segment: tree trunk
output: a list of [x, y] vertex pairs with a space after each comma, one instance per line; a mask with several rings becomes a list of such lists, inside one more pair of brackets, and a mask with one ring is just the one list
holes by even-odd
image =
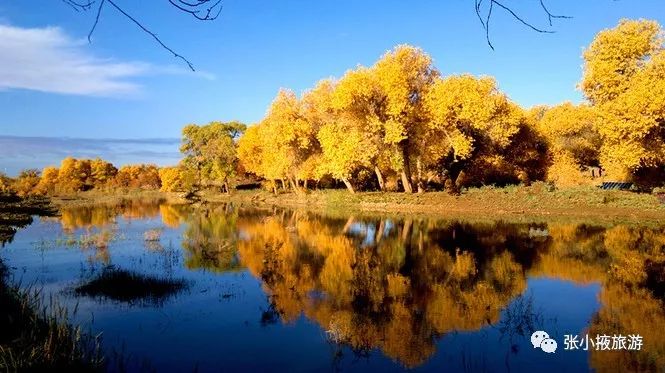
[[288, 178], [290, 179], [288, 179], [291, 186], [291, 187], [296, 194], [301, 194], [301, 190], [298, 184], [298, 180], [291, 177]]
[[349, 181], [348, 179], [344, 178], [342, 180], [346, 186], [347, 188], [351, 193], [355, 193], [355, 191], [353, 187]]
[[306, 179], [304, 179], [303, 182], [303, 186], [306, 191], [308, 186], [307, 183], [308, 185], [308, 180]]
[[345, 234], [348, 232], [355, 220], [355, 218], [354, 216], [350, 216], [347, 221], [344, 227], [343, 228], [342, 233]]
[[425, 187], [423, 182], [422, 171], [422, 164], [420, 156], [419, 158], [418, 156], [416, 165], [417, 169], [417, 189], [418, 193], [424, 193], [425, 191]]
[[226, 194], [230, 194], [230, 190], [228, 182], [224, 182], [224, 186], [226, 193]]
[[401, 233], [401, 237], [402, 243], [405, 243], [410, 237], [411, 232], [412, 220], [411, 219], [407, 219], [404, 221], [403, 228]]
[[284, 178], [280, 179], [281, 181], [282, 189], [286, 191], [287, 190], [287, 186], [286, 182]]
[[407, 173], [404, 171], [401, 172], [401, 177], [402, 183], [404, 190], [404, 192], [409, 193], [413, 193], [413, 191], [408, 175], [407, 177]]
[[382, 174], [378, 166], [375, 166], [374, 168], [378, 181], [381, 192], [385, 190], [385, 182], [383, 178]]
[[403, 165], [401, 175], [403, 187], [406, 193], [413, 193], [413, 189], [411, 179], [411, 174], [409, 158], [409, 147], [408, 140], [404, 140], [401, 144], [402, 156]]
[[377, 244], [378, 245], [383, 237], [385, 230], [385, 228], [384, 219], [381, 219], [376, 233], [375, 244]]

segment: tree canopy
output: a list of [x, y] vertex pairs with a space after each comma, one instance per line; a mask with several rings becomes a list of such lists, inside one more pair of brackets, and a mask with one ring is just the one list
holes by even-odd
[[280, 90], [264, 119], [248, 131], [245, 138], [240, 139], [238, 152], [245, 169], [269, 180], [289, 179], [294, 188], [299, 188], [299, 180], [317, 180], [327, 175], [342, 181], [350, 191], [354, 191], [358, 172], [375, 175], [380, 189], [386, 188], [385, 176], [400, 184], [403, 191], [412, 192], [415, 184], [420, 192], [436, 179], [441, 185], [448, 180], [454, 184], [465, 167], [493, 166], [496, 172], [473, 172], [466, 170], [464, 186], [497, 183], [526, 182], [543, 178], [547, 147], [535, 131], [529, 128], [525, 113], [499, 91], [493, 79], [465, 75], [442, 78], [429, 56], [421, 49], [402, 44], [385, 54], [371, 67], [360, 67], [347, 71], [340, 80], [325, 80], [299, 98], [292, 91]]
[[180, 149], [184, 156], [182, 163], [183, 167], [196, 172], [199, 184], [205, 186], [211, 185], [223, 187], [228, 192], [230, 179], [236, 175], [237, 161], [235, 140], [245, 131], [246, 126], [238, 121], [231, 122], [212, 122], [206, 125], [200, 126], [192, 124], [184, 127], [182, 131], [182, 144]]
[[613, 177], [621, 179], [635, 179], [646, 173], [655, 174], [657, 180], [662, 181], [665, 167], [665, 51], [663, 47], [663, 30], [657, 22], [646, 20], [622, 20], [617, 27], [599, 33], [584, 54], [584, 74], [580, 86], [587, 98], [597, 109], [600, 116], [598, 131], [602, 138], [602, 146], [600, 152], [600, 162]]

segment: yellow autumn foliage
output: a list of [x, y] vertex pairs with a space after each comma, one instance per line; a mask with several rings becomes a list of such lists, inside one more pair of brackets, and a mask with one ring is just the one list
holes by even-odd
[[[665, 180], [665, 82], [665, 51], [663, 47], [663, 30], [657, 22], [648, 20], [622, 20], [617, 27], [599, 33], [584, 54], [585, 63], [583, 79], [580, 86], [588, 99], [597, 109], [602, 119], [599, 123], [598, 129], [603, 141], [600, 154], [601, 164], [614, 179], [643, 181], [647, 184], [657, 185]], [[649, 174], [651, 180], [640, 180], [641, 174]]]
[[339, 79], [324, 79], [300, 95], [290, 89], [280, 89], [261, 120], [247, 128], [240, 122], [212, 122], [204, 126], [188, 125], [183, 128], [183, 161], [175, 168], [160, 169], [151, 165], [126, 165], [118, 169], [107, 161], [65, 158], [58, 169], [46, 167], [40, 177], [25, 177], [13, 182], [23, 195], [79, 192], [91, 189], [128, 188], [156, 189], [161, 186], [164, 191], [189, 190], [195, 185], [213, 185], [228, 191], [241, 180], [255, 177], [265, 180], [276, 192], [279, 184], [298, 193], [312, 185], [319, 187], [338, 187], [343, 183], [352, 192], [359, 189], [418, 191], [436, 188], [458, 193], [463, 188], [490, 185], [526, 184], [547, 179], [562, 187], [606, 181], [631, 181], [645, 189], [662, 186], [665, 180], [665, 54], [663, 29], [655, 20], [622, 20], [615, 28], [600, 31], [584, 53], [584, 72], [579, 86], [588, 101], [580, 104], [564, 103], [552, 107], [536, 106], [526, 111], [504, 94], [493, 77], [466, 74], [442, 76], [429, 55], [417, 46], [399, 45], [386, 52], [370, 67], [358, 66], [345, 72]]

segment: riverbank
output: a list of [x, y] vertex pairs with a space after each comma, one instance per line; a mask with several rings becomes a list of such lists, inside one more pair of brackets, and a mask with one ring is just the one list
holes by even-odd
[[544, 184], [538, 184], [529, 187], [515, 186], [500, 188], [487, 187], [467, 190], [457, 197], [444, 192], [431, 192], [420, 194], [366, 192], [351, 194], [344, 190], [334, 190], [314, 191], [302, 194], [286, 193], [276, 195], [262, 191], [240, 191], [230, 195], [216, 194], [203, 194], [202, 199], [207, 202], [230, 202], [259, 205], [270, 205], [282, 207], [307, 207], [325, 210], [329, 212], [382, 212], [402, 214], [422, 214], [444, 216], [478, 216], [498, 218], [519, 216], [544, 218], [557, 217], [621, 220], [665, 220], [665, 206], [655, 195], [634, 193], [625, 191], [608, 191], [590, 187], [583, 187], [555, 190]]
[[57, 214], [57, 208], [51, 204], [49, 199], [44, 197], [33, 197], [25, 199], [12, 194], [0, 194], [0, 244], [12, 239], [17, 229], [29, 225], [32, 221], [32, 215], [47, 216]]
[[52, 204], [59, 209], [104, 204], [112, 205], [134, 200], [162, 202], [173, 204], [185, 204], [190, 203], [179, 194], [175, 193], [167, 193], [156, 190], [149, 190], [131, 189], [129, 190], [99, 191], [92, 191], [80, 192], [72, 194], [52, 196], [50, 199]]
[[[99, 353], [99, 345], [96, 339], [86, 335], [78, 328], [68, 324], [67, 310], [53, 303], [47, 307], [41, 302], [38, 291], [24, 290], [10, 283], [10, 271], [0, 259], [0, 332], [0, 371], [45, 371], [49, 370], [84, 371], [98, 371], [104, 368], [104, 359]], [[52, 215], [55, 211], [48, 202], [48, 199], [40, 198], [21, 199], [16, 195], [0, 195], [0, 243], [11, 242], [16, 230], [31, 223], [33, 215]]]
[[[207, 192], [199, 193], [200, 203], [233, 203], [245, 206], [303, 208], [335, 213], [360, 213], [423, 214], [444, 217], [475, 217], [515, 219], [521, 217], [532, 219], [562, 218], [619, 221], [654, 221], [665, 220], [665, 205], [655, 195], [613, 190], [602, 190], [592, 187], [583, 187], [555, 189], [544, 183], [538, 183], [531, 186], [512, 186], [501, 188], [489, 187], [470, 189], [456, 196], [443, 192], [432, 192], [411, 194], [391, 192], [361, 192], [352, 194], [345, 190], [317, 190], [300, 193], [284, 192], [276, 194], [261, 190], [243, 190], [227, 194]], [[84, 192], [69, 196], [52, 198], [53, 204], [60, 208], [99, 204], [111, 204], [131, 200], [154, 200], [177, 204], [190, 203], [179, 194], [154, 191], [132, 191], [126, 193], [116, 192], [112, 194], [97, 192]]]
[[77, 327], [72, 326], [68, 323], [67, 310], [52, 303], [49, 307], [43, 306], [38, 293], [24, 290], [8, 283], [9, 274], [5, 265], [0, 260], [0, 331], [0, 371], [103, 371], [105, 366], [104, 359], [100, 352], [98, 340], [84, 333]]

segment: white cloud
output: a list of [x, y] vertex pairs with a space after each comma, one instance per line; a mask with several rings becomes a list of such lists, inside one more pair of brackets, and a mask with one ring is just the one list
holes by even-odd
[[[141, 86], [131, 79], [142, 76], [156, 74], [184, 74], [182, 69], [171, 67], [161, 67], [139, 62], [120, 62], [99, 58], [92, 55], [85, 42], [73, 39], [57, 27], [35, 28], [23, 28], [0, 24], [0, 90], [15, 89], [23, 89], [64, 94], [99, 96], [115, 96], [132, 95], [140, 92]], [[198, 72], [197, 76], [210, 79], [212, 75]]]

